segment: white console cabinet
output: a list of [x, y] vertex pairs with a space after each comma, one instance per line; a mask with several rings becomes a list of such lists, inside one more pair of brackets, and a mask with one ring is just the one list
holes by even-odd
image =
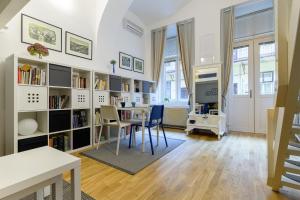
[[226, 116], [221, 110], [221, 64], [213, 64], [213, 65], [194, 67], [193, 72], [193, 109], [190, 113], [187, 120], [187, 126], [186, 133], [189, 134], [192, 130], [197, 129], [204, 130], [208, 130], [217, 135], [219, 140], [226, 131]]

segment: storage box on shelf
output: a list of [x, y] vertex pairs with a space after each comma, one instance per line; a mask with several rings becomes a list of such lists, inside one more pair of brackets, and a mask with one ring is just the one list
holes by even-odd
[[[49, 145], [61, 150], [70, 152], [80, 147], [89, 146], [92, 142], [91, 140], [90, 121], [83, 132], [85, 134], [80, 134], [80, 138], [85, 142], [79, 145], [73, 145], [74, 142], [78, 143], [78, 129], [74, 128], [72, 122], [74, 110], [84, 108], [89, 116], [86, 119], [91, 120], [91, 108], [90, 95], [92, 94], [91, 85], [91, 72], [88, 70], [84, 70], [68, 66], [58, 64], [54, 64], [47, 61], [33, 58], [12, 55], [6, 59], [6, 96], [6, 132], [6, 154], [10, 154], [43, 146]], [[19, 123], [24, 128], [35, 127], [37, 123], [37, 129], [34, 133], [25, 135], [19, 128]], [[85, 91], [82, 102], [78, 103], [78, 96], [83, 94], [75, 91], [77, 90]], [[79, 81], [74, 79], [77, 83], [72, 84], [73, 72], [75, 72], [75, 76], [79, 75]], [[77, 86], [79, 83], [78, 88], [72, 88], [72, 85]]]

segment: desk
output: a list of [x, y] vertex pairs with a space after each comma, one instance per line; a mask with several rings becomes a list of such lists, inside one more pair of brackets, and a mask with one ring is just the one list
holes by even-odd
[[146, 114], [150, 112], [150, 107], [118, 107], [117, 109], [121, 111], [128, 111], [137, 112], [141, 112], [142, 116], [142, 152], [145, 152], [145, 126]]
[[58, 197], [55, 199], [62, 200], [62, 186], [63, 188], [62, 179], [62, 174], [66, 171], [71, 170], [71, 192], [73, 200], [81, 200], [80, 175], [80, 159], [68, 154], [49, 147], [42, 147], [6, 156], [0, 158], [0, 199], [9, 200], [19, 199], [38, 191], [49, 185], [56, 183], [54, 188]]

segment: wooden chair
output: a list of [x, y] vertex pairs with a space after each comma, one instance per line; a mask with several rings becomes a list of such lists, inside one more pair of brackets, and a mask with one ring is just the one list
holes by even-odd
[[129, 123], [120, 121], [118, 113], [116, 106], [110, 105], [108, 106], [101, 106], [100, 111], [101, 122], [100, 125], [100, 130], [98, 142], [97, 149], [99, 149], [100, 141], [103, 128], [103, 126], [116, 127], [118, 127], [117, 146], [116, 149], [116, 155], [118, 155], [119, 151], [119, 149], [121, 133], [122, 128], [132, 125]]

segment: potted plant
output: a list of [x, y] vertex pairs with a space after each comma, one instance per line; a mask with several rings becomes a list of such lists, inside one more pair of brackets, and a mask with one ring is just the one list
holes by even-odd
[[111, 60], [110, 63], [113, 67], [113, 75], [115, 72], [115, 68], [116, 60]]

